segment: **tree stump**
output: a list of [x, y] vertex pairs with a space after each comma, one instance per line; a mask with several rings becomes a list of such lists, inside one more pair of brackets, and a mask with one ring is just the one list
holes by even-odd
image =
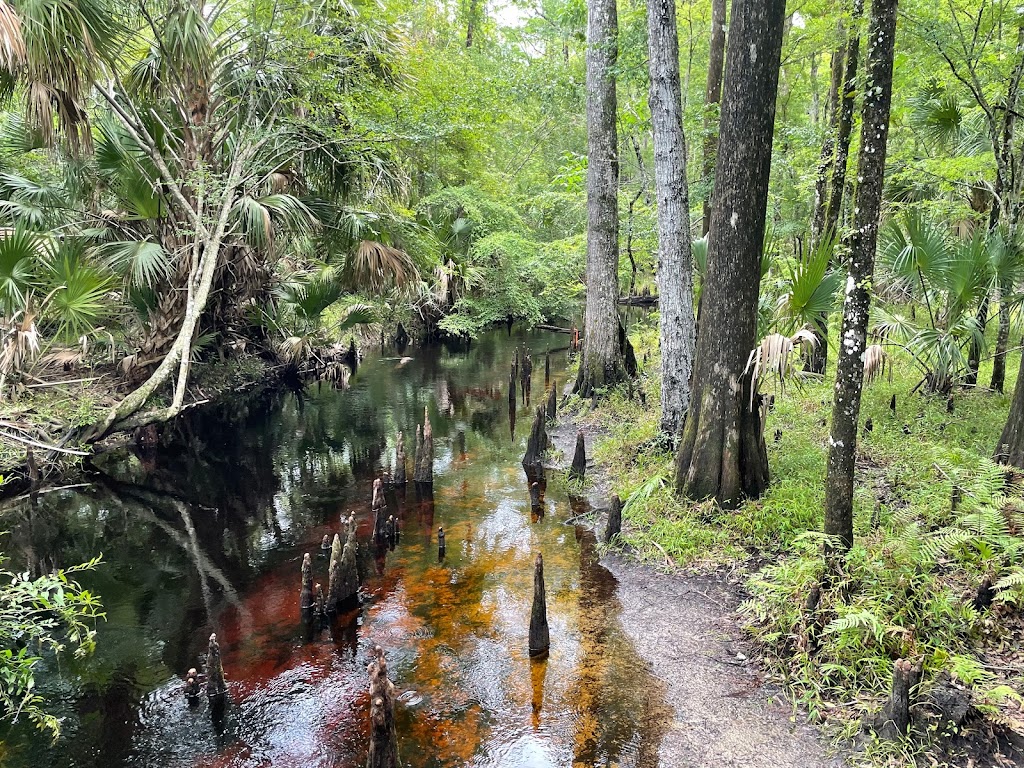
[[579, 431], [577, 437], [574, 456], [572, 462], [569, 473], [569, 478], [574, 481], [583, 482], [585, 475], [587, 458], [586, 460], [585, 440], [583, 432]]
[[875, 729], [882, 738], [893, 740], [907, 735], [910, 725], [910, 709], [913, 703], [912, 698], [916, 693], [915, 689], [920, 682], [922, 674], [922, 664], [920, 660], [898, 659], [895, 664], [890, 700], [876, 718]]
[[208, 699], [223, 699], [227, 691], [219, 644], [215, 633], [210, 635], [206, 662], [207, 690]]
[[418, 436], [422, 434], [421, 441], [418, 441], [418, 449], [415, 464], [414, 481], [419, 484], [432, 485], [433, 479], [433, 466], [434, 452], [432, 430], [427, 411], [424, 407], [424, 422], [421, 433], [418, 428]]
[[546, 421], [545, 407], [541, 406], [537, 410], [522, 463], [524, 469], [529, 477], [537, 477], [543, 473], [543, 458], [548, 445], [548, 438], [545, 425]]
[[375, 657], [368, 667], [370, 682], [370, 720], [371, 728], [368, 763], [368, 768], [398, 768], [399, 763], [397, 741], [397, 734], [394, 715], [395, 699], [395, 686], [387, 677], [387, 666], [383, 651], [378, 645], [375, 650]]
[[546, 597], [543, 573], [543, 562], [542, 555], [538, 553], [535, 560], [534, 585], [534, 590], [529, 633], [529, 654], [531, 658], [541, 657], [549, 653], [550, 641], [546, 607]]
[[302, 560], [301, 569], [300, 608], [303, 613], [307, 612], [312, 608], [313, 602], [313, 586], [311, 558], [309, 553], [305, 553]]
[[621, 532], [622, 510], [622, 502], [617, 494], [612, 497], [605, 532], [605, 542], [610, 544], [615, 537], [619, 536]]
[[406, 476], [406, 458], [404, 446], [404, 436], [402, 431], [398, 431], [396, 437], [396, 460], [393, 483], [397, 486], [403, 486], [407, 483]]
[[556, 418], [557, 410], [557, 383], [550, 388], [547, 404], [547, 418], [552, 421]]

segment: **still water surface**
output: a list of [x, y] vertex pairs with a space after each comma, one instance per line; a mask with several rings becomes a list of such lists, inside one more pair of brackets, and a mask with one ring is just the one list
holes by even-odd
[[[459, 350], [440, 346], [406, 351], [413, 359], [373, 356], [360, 366], [347, 392], [316, 385], [296, 393], [271, 392], [180, 421], [176, 444], [113, 469], [88, 487], [42, 495], [34, 508], [25, 501], [0, 511], [4, 549], [18, 565], [38, 570], [80, 562], [102, 551], [104, 564], [82, 581], [101, 595], [108, 619], [99, 625], [97, 653], [85, 662], [66, 659], [44, 677], [44, 690], [64, 716], [64, 734], [55, 746], [24, 727], [0, 735], [0, 764], [13, 766], [352, 767], [365, 765], [368, 731], [367, 665], [373, 646], [383, 646], [400, 697], [396, 714], [402, 763], [408, 766], [656, 766], [666, 709], [662, 684], [650, 675], [620, 624], [614, 577], [598, 563], [597, 543], [588, 529], [565, 522], [579, 512], [556, 477], [548, 483], [543, 516], [531, 514], [526, 477], [520, 464], [533, 410], [519, 398], [511, 413], [507, 394], [509, 363], [516, 347], [534, 353], [533, 406], [545, 396], [544, 352], [565, 345], [565, 336], [502, 330]], [[302, 625], [298, 605], [302, 553], [314, 553], [314, 579], [326, 588], [327, 562], [319, 543], [353, 511], [359, 527], [362, 603], [321, 631]], [[402, 520], [401, 539], [393, 551], [378, 552], [372, 544], [371, 485], [394, 461], [395, 434], [403, 429], [411, 467], [413, 435], [426, 407], [436, 436], [433, 499], [409, 487], [388, 492], [388, 509]], [[231, 699], [223, 721], [215, 720], [205, 701], [191, 707], [183, 694], [183, 675], [201, 664], [211, 630], [219, 636]], [[552, 647], [547, 661], [530, 661], [527, 651], [533, 555], [544, 553]], [[565, 350], [551, 354], [553, 381], [564, 383]], [[437, 526], [446, 529], [446, 557], [438, 559]]]

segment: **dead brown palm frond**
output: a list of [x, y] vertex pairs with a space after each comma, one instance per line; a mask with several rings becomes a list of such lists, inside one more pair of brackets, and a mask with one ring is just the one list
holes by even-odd
[[20, 375], [28, 363], [32, 362], [40, 353], [40, 337], [34, 321], [35, 315], [31, 309], [26, 308], [19, 322], [17, 314], [7, 323], [0, 349], [0, 396], [2, 396], [7, 379], [12, 376]]
[[410, 288], [419, 281], [419, 273], [409, 254], [402, 250], [376, 241], [362, 240], [347, 264], [346, 275], [347, 281], [355, 288], [379, 292], [393, 286], [402, 289]]
[[297, 365], [303, 363], [311, 357], [313, 349], [311, 340], [309, 336], [291, 336], [282, 341], [279, 347], [279, 355], [284, 363]]
[[795, 377], [797, 372], [794, 368], [792, 359], [794, 351], [801, 346], [813, 346], [818, 343], [814, 333], [807, 329], [801, 329], [791, 337], [776, 333], [770, 334], [762, 339], [759, 345], [751, 351], [744, 372], [752, 371], [752, 379], [756, 385], [751, 388], [749, 408], [753, 409], [753, 402], [758, 382], [765, 377], [775, 380], [783, 394], [786, 381]]
[[881, 377], [888, 373], [890, 383], [892, 379], [892, 369], [887, 355], [884, 349], [881, 345], [875, 344], [867, 347], [864, 353], [864, 385], [866, 386], [876, 379]]
[[26, 50], [22, 31], [21, 20], [12, 6], [3, 0], [0, 0], [0, 67], [10, 74], [18, 71], [26, 64]]
[[322, 379], [331, 383], [335, 388], [342, 389], [348, 389], [351, 372], [349, 368], [345, 363], [338, 361], [330, 361], [325, 367], [322, 375]]

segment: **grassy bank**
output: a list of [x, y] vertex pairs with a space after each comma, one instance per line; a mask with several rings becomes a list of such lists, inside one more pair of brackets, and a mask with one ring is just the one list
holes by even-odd
[[[595, 409], [579, 403], [579, 417], [606, 436], [594, 449], [596, 461], [610, 474], [615, 491], [625, 500], [623, 540], [639, 558], [659, 566], [697, 570], [727, 568], [741, 575], [748, 597], [742, 609], [748, 629], [763, 650], [765, 666], [816, 719], [829, 722], [840, 739], [854, 737], [864, 716], [879, 708], [888, 692], [895, 660], [913, 656], [924, 660], [923, 698], [935, 687], [970, 690], [973, 709], [965, 729], [996, 725], [1023, 733], [1024, 656], [1019, 650], [1023, 623], [1016, 607], [1024, 603], [1024, 480], [990, 462], [1011, 398], [981, 390], [955, 392], [952, 400], [910, 393], [920, 378], [907, 362], [895, 359], [891, 378], [874, 382], [865, 392], [861, 420], [872, 427], [860, 435], [855, 506], [855, 543], [841, 588], [827, 592], [814, 614], [805, 609], [806, 600], [821, 578], [824, 481], [833, 374], [779, 390], [765, 427], [772, 478], [767, 494], [727, 513], [712, 504], [679, 500], [673, 492], [672, 453], [657, 439], [659, 386], [655, 328], [635, 326], [632, 337], [643, 365], [640, 383], [646, 402], [614, 391]], [[877, 762], [904, 764], [917, 747], [869, 742], [868, 756]], [[998, 587], [989, 607], [974, 606], [985, 578]], [[1008, 389], [1016, 379], [1019, 354], [1011, 352]], [[980, 381], [987, 382], [990, 371], [983, 366]]]

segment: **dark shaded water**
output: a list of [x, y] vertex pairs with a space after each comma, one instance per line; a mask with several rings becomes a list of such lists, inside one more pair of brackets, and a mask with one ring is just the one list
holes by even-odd
[[[42, 688], [64, 718], [64, 736], [54, 745], [22, 725], [1, 734], [0, 763], [12, 766], [365, 766], [368, 728], [367, 664], [374, 644], [384, 647], [400, 697], [397, 716], [402, 763], [409, 766], [655, 766], [666, 712], [661, 683], [651, 677], [619, 624], [615, 579], [597, 561], [596, 543], [589, 530], [565, 523], [574, 513], [557, 478], [548, 484], [543, 517], [532, 516], [521, 460], [532, 411], [520, 399], [511, 425], [507, 394], [508, 366], [516, 345], [534, 351], [533, 405], [544, 396], [544, 349], [565, 346], [565, 337], [537, 332], [508, 335], [502, 329], [459, 351], [439, 347], [409, 351], [412, 361], [376, 357], [363, 362], [346, 393], [323, 387], [246, 399], [178, 424], [179, 447], [164, 447], [154, 456], [113, 462], [108, 471], [119, 478], [43, 495], [34, 509], [25, 500], [0, 511], [3, 546], [16, 565], [39, 570], [73, 564], [103, 551], [104, 564], [82, 581], [101, 595], [108, 619], [99, 626], [97, 654], [83, 662], [64, 658], [44, 676]], [[303, 628], [298, 604], [301, 554], [313, 552], [315, 580], [326, 585], [327, 562], [319, 543], [353, 510], [358, 521], [363, 589], [361, 604], [321, 632]], [[414, 487], [388, 494], [388, 507], [403, 520], [401, 540], [394, 551], [378, 554], [371, 543], [370, 484], [393, 461], [395, 432], [404, 429], [411, 466], [412, 436], [426, 406], [431, 417], [436, 447], [433, 499], [418, 497]], [[210, 631], [219, 635], [231, 699], [223, 721], [216, 721], [205, 702], [191, 708], [183, 695], [182, 677], [192, 665], [200, 669]], [[531, 662], [526, 654], [534, 553], [544, 553], [552, 649], [547, 661]], [[562, 384], [565, 352], [552, 354], [552, 377]], [[446, 530], [446, 557], [439, 562], [436, 534], [439, 524]]]

